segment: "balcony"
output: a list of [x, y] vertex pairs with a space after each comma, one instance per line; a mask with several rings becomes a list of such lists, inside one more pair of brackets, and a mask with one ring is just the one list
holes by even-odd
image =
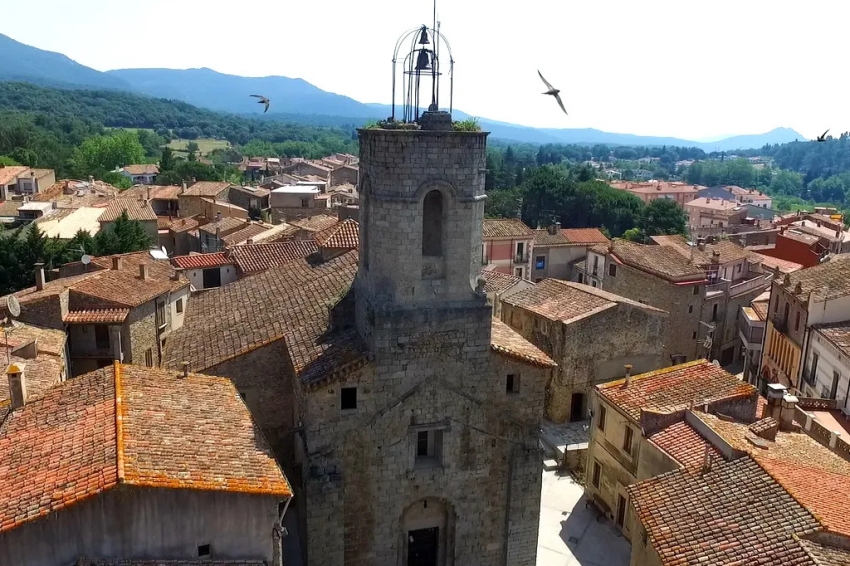
[[762, 275], [736, 283], [729, 285], [729, 292], [730, 296], [736, 296], [759, 289], [767, 288], [770, 284], [773, 274], [766, 275]]
[[706, 285], [706, 299], [719, 294], [727, 293], [729, 289], [730, 281], [725, 279], [717, 279], [715, 283]]
[[514, 256], [514, 264], [527, 264], [530, 259], [530, 254], [528, 251], [523, 253], [519, 253]]

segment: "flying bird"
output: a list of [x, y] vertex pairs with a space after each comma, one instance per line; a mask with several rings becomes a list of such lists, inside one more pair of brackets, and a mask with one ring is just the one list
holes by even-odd
[[826, 136], [829, 130], [828, 128], [822, 135], [817, 137], [816, 140], [818, 142], [825, 142], [826, 140]]
[[259, 98], [258, 103], [263, 104], [264, 104], [265, 107], [264, 112], [265, 114], [267, 112], [270, 104], [270, 100], [267, 98], [263, 96], [259, 95], [249, 95], [252, 97]]
[[560, 90], [553, 87], [542, 75], [538, 69], [538, 74], [546, 86], [548, 90], [542, 94], [553, 96], [557, 101], [560, 107], [567, 116], [568, 114], [561, 99], [559, 95]]

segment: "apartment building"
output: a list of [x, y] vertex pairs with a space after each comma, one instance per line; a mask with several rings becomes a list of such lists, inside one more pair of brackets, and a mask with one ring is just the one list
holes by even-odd
[[482, 265], [485, 270], [493, 270], [523, 279], [529, 279], [531, 271], [531, 260], [535, 237], [535, 232], [520, 220], [515, 219], [485, 219], [483, 223], [482, 238], [483, 242], [482, 251]]

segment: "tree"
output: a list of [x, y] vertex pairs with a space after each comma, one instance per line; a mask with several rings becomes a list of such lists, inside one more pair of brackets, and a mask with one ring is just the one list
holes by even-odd
[[11, 157], [3, 155], [0, 155], [0, 166], [17, 166], [22, 165]]
[[687, 218], [682, 208], [673, 199], [657, 198], [644, 207], [639, 219], [638, 226], [645, 236], [686, 234]]
[[127, 189], [133, 186], [132, 180], [128, 177], [120, 173], [114, 171], [110, 171], [102, 174], [98, 179], [101, 180], [112, 185], [117, 188], [122, 189]]
[[160, 173], [173, 170], [176, 162], [172, 149], [166, 145], [162, 150], [162, 151], [159, 163], [159, 167]]
[[119, 131], [92, 137], [87, 139], [74, 151], [72, 159], [73, 169], [77, 176], [84, 178], [90, 175], [100, 177], [105, 173], [119, 167], [142, 162], [145, 156], [144, 149], [140, 143], [137, 135], [130, 131]]
[[103, 230], [96, 235], [93, 243], [98, 255], [109, 255], [121, 253], [126, 253], [148, 249], [154, 244], [153, 239], [145, 230], [140, 222], [129, 220], [126, 209], [114, 223], [111, 229]]
[[187, 145], [187, 160], [192, 162], [197, 161], [198, 154], [199, 150], [199, 147], [197, 143], [193, 141], [189, 141]]

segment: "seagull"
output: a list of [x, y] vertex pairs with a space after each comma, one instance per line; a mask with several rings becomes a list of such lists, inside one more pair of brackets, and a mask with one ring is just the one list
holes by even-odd
[[264, 114], [265, 113], [269, 110], [268, 109], [270, 104], [270, 100], [267, 98], [263, 96], [259, 95], [249, 95], [252, 97], [259, 98], [258, 103], [266, 105], [265, 106]]
[[568, 114], [561, 99], [559, 95], [560, 90], [553, 87], [542, 75], [538, 69], [538, 74], [547, 87], [549, 89], [542, 94], [548, 95], [552, 95], [557, 101], [560, 107], [567, 116]]
[[828, 128], [822, 135], [817, 137], [816, 140], [818, 142], [825, 142], [826, 140], [826, 136], [829, 130]]

